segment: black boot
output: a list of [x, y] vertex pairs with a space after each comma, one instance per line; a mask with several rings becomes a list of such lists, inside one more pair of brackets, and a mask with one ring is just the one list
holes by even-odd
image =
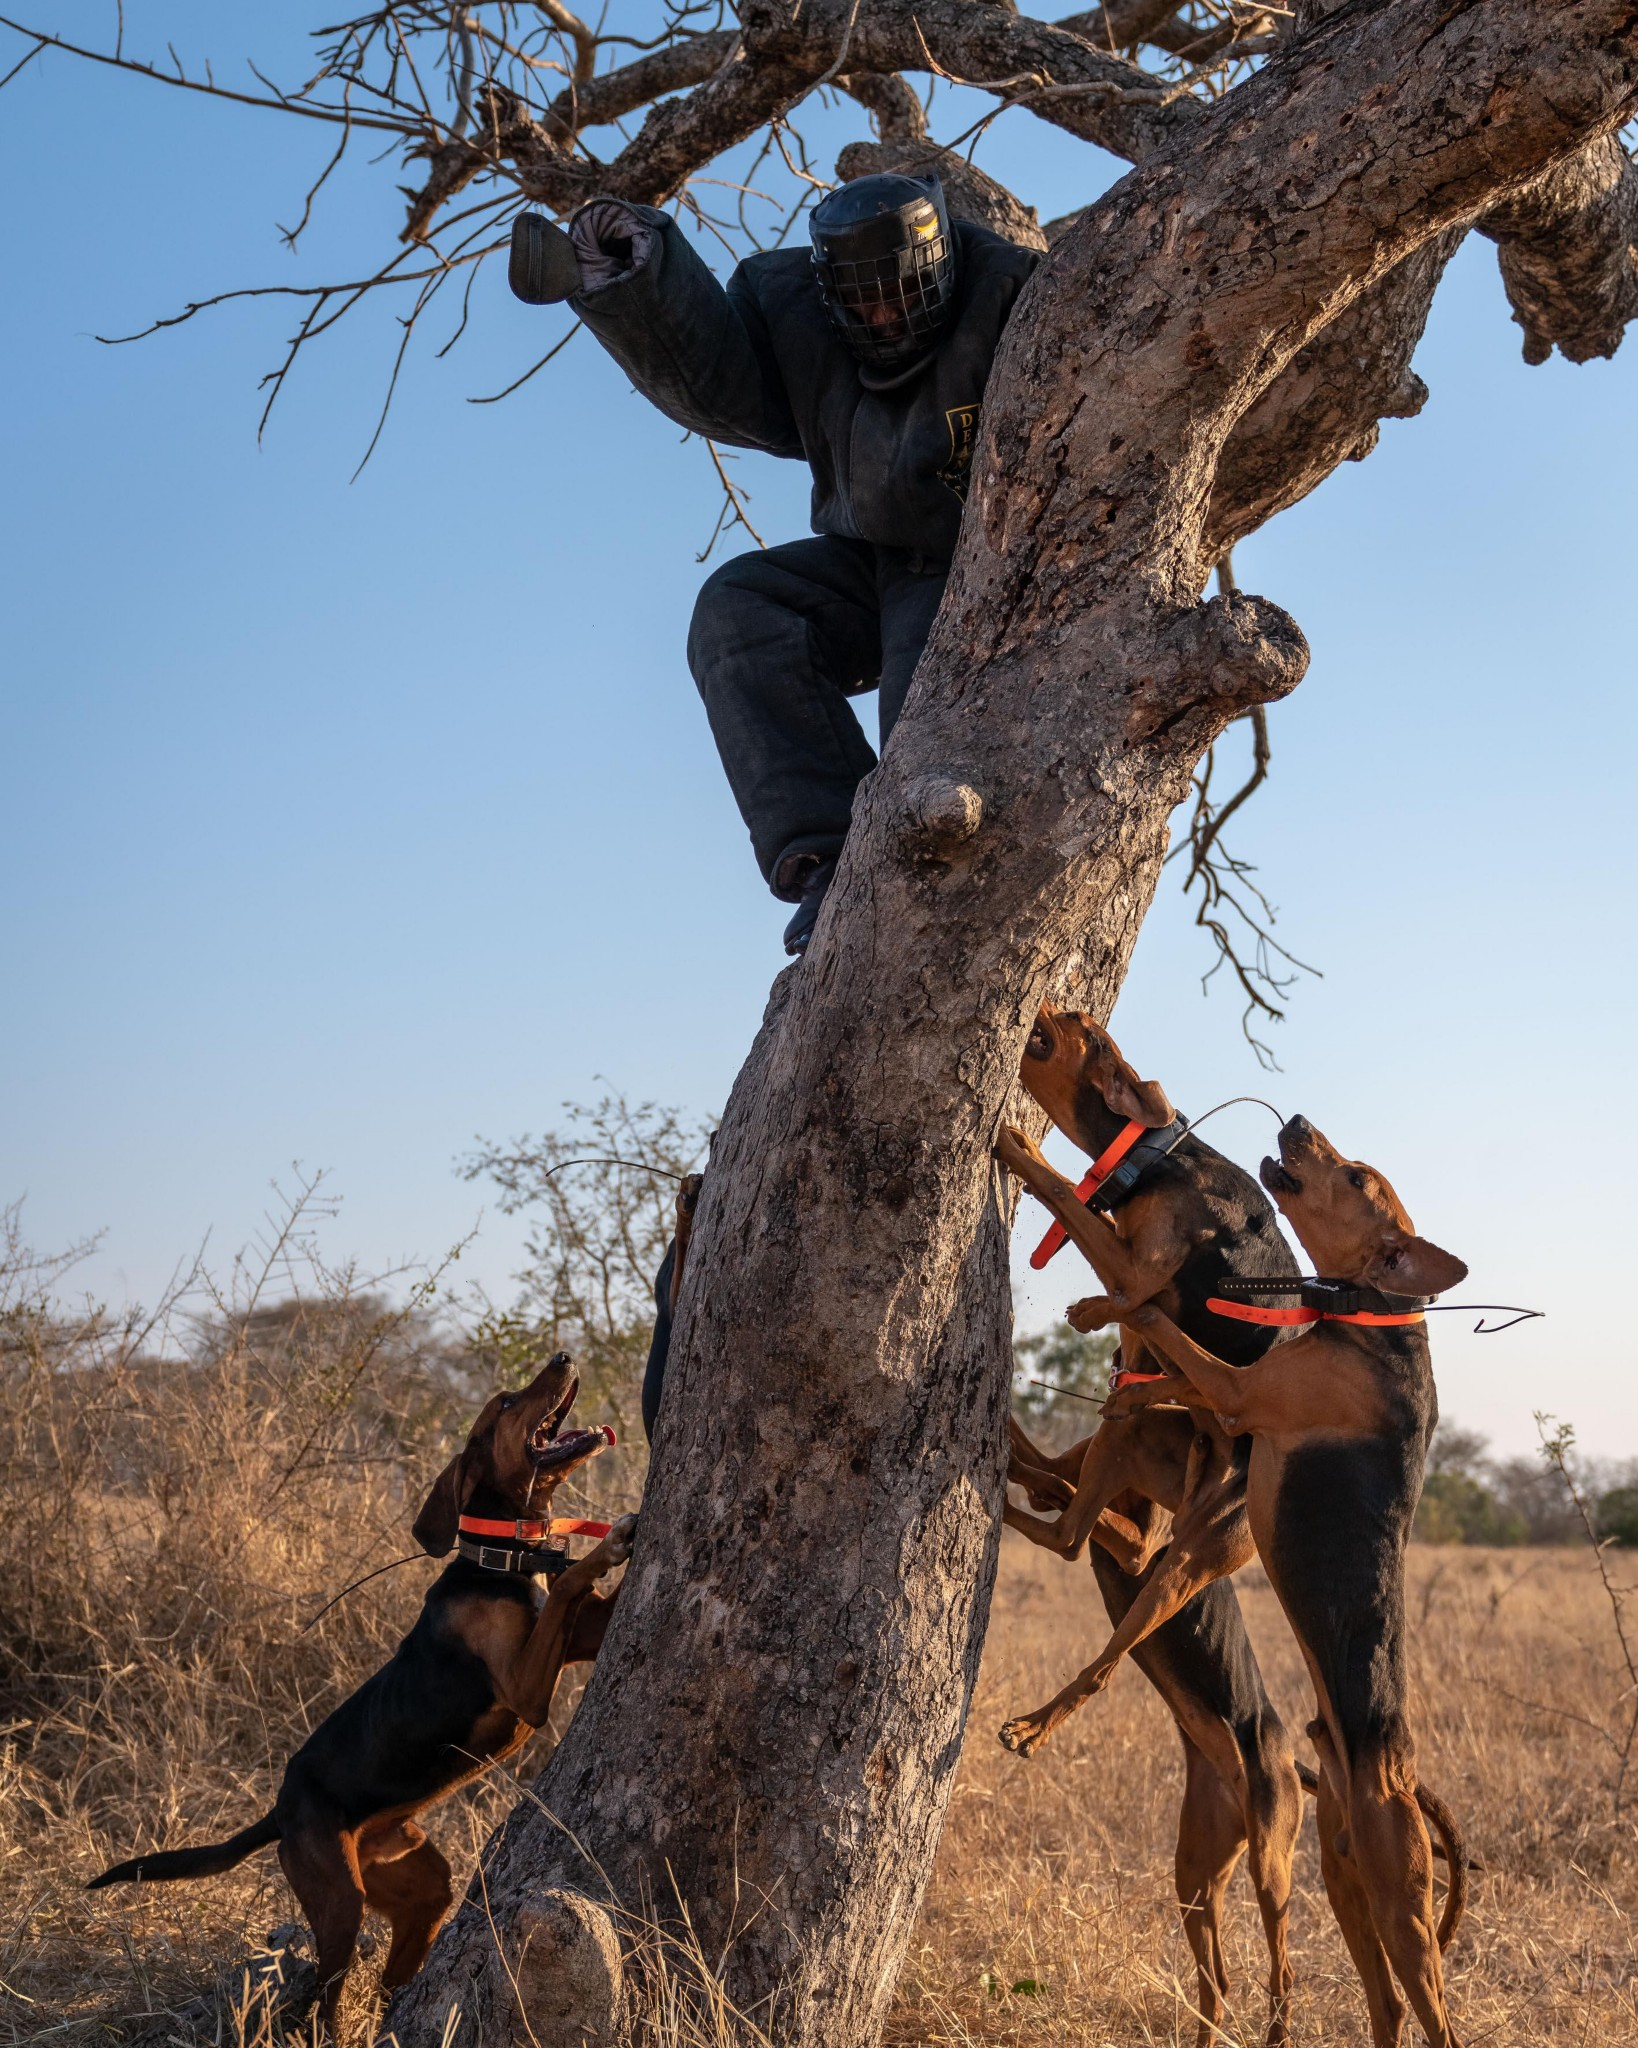
[[797, 957], [805, 952], [813, 931], [821, 905], [835, 873], [837, 861], [835, 856], [818, 860], [801, 878], [801, 893], [795, 910], [783, 933], [784, 949], [787, 955]]

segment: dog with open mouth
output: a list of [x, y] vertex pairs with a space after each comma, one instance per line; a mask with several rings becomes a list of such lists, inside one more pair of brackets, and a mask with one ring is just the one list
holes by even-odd
[[[1056, 1226], [1036, 1261], [1067, 1237], [1093, 1267], [1107, 1292], [1073, 1304], [1067, 1318], [1083, 1332], [1122, 1323], [1119, 1384], [1146, 1367], [1145, 1346], [1125, 1318], [1129, 1307], [1152, 1300], [1198, 1337], [1214, 1329], [1206, 1298], [1229, 1278], [1295, 1279], [1297, 1269], [1266, 1197], [1249, 1175], [1190, 1131], [1157, 1082], [1141, 1080], [1094, 1017], [1043, 1004], [1024, 1049], [1019, 1078], [1055, 1123], [1094, 1157], [1093, 1168], [1079, 1189], [1054, 1170], [1024, 1131], [1004, 1126], [995, 1155], [1052, 1213]], [[1024, 1487], [1034, 1506], [1058, 1500], [1062, 1511], [1051, 1521], [1007, 1503], [1005, 1524], [1065, 1558], [1075, 1558], [1093, 1540], [1132, 1574], [1143, 1570], [1150, 1558], [1122, 1555], [1123, 1538], [1149, 1501], [1172, 1512], [1170, 1539], [1098, 1656], [1041, 1709], [1009, 1719], [1000, 1740], [1020, 1755], [1033, 1755], [1067, 1717], [1107, 1685], [1122, 1658], [1209, 1585], [1250, 1561], [1252, 1543], [1244, 1506], [1249, 1445], [1221, 1427], [1209, 1407], [1192, 1416], [1173, 1408], [1127, 1420], [1113, 1417], [1071, 1451], [1047, 1458], [1014, 1422], [1009, 1480]], [[1280, 1335], [1270, 1327], [1232, 1332], [1232, 1363], [1251, 1363]]]
[[1151, 1304], [1124, 1311], [1121, 1319], [1182, 1378], [1126, 1390], [1113, 1399], [1117, 1411], [1164, 1397], [1216, 1409], [1226, 1428], [1253, 1436], [1246, 1497], [1258, 1553], [1299, 1643], [1315, 1690], [1317, 1714], [1308, 1731], [1319, 1753], [1318, 1817], [1323, 1879], [1366, 1992], [1374, 2043], [1387, 2048], [1401, 2039], [1405, 1994], [1432, 2048], [1459, 2048], [1446, 1999], [1441, 1957], [1461, 1908], [1462, 1860], [1451, 1857], [1451, 1892], [1435, 1929], [1431, 1848], [1410, 1720], [1404, 1601], [1405, 1553], [1438, 1411], [1424, 1312], [1433, 1297], [1466, 1278], [1464, 1262], [1418, 1235], [1392, 1187], [1374, 1168], [1345, 1156], [1300, 1115], [1281, 1128], [1278, 1159], [1265, 1158], [1259, 1176], [1315, 1265], [1316, 1278], [1275, 1294], [1213, 1302], [1224, 1323], [1279, 1324], [1301, 1333], [1245, 1368], [1232, 1368]]
[[614, 1442], [612, 1430], [563, 1428], [579, 1388], [570, 1354], [558, 1352], [526, 1388], [495, 1395], [484, 1405], [461, 1451], [438, 1476], [412, 1528], [416, 1541], [433, 1557], [458, 1553], [428, 1591], [419, 1618], [390, 1660], [327, 1717], [289, 1761], [278, 1796], [268, 1814], [222, 1843], [138, 1855], [105, 1871], [87, 1887], [210, 1876], [231, 1868], [261, 1847], [277, 1844], [280, 1864], [309, 1921], [315, 1945], [321, 2021], [330, 2028], [367, 1906], [388, 1918], [392, 1938], [381, 1981], [390, 1990], [417, 1972], [453, 1900], [450, 1866], [414, 1817], [492, 1764], [513, 1756], [545, 1721], [564, 1665], [596, 1657], [619, 1589], [603, 1597], [595, 1583], [629, 1557], [636, 1517], [622, 1517], [579, 1561], [568, 1558], [566, 1535], [602, 1527], [552, 1523], [549, 1504], [558, 1485]]
[[[1220, 2039], [1230, 1999], [1222, 1915], [1231, 1874], [1244, 1854], [1268, 1944], [1268, 2048], [1287, 2043], [1292, 1979], [1287, 1919], [1304, 1781], [1287, 1727], [1267, 1693], [1226, 1567], [1251, 1555], [1243, 1488], [1251, 1444], [1220, 1429], [1213, 1414], [1158, 1407], [1102, 1426], [1064, 1452], [1048, 1455], [1012, 1420], [1009, 1480], [1025, 1489], [1035, 1514], [1007, 1504], [1006, 1524], [1068, 1560], [1087, 1550], [1113, 1633], [1095, 1660], [1039, 1711], [1009, 1718], [1000, 1740], [1019, 1755], [1032, 1756], [1130, 1653], [1167, 1704], [1182, 1738], [1186, 1771], [1174, 1861], [1179, 1909], [1197, 1970], [1198, 2048]], [[1044, 1265], [1058, 1242], [1072, 1238], [1109, 1292], [1074, 1304], [1068, 1320], [1082, 1330], [1104, 1327], [1130, 1302], [1158, 1298], [1191, 1330], [1210, 1331], [1206, 1299], [1229, 1275], [1297, 1276], [1270, 1203], [1252, 1178], [1189, 1131], [1158, 1082], [1142, 1080], [1095, 1017], [1042, 1004], [1019, 1063], [1024, 1088], [1095, 1163], [1079, 1190], [1055, 1172], [1023, 1131], [1003, 1130], [996, 1153], [1058, 1219], [1034, 1261]], [[1140, 1338], [1123, 1332], [1122, 1373], [1151, 1369]], [[1236, 1356], [1260, 1357], [1278, 1332], [1244, 1329]]]

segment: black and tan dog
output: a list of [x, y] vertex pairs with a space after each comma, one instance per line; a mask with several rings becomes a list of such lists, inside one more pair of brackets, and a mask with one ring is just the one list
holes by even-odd
[[[1024, 1050], [1020, 1078], [1058, 1127], [1094, 1156], [1092, 1210], [1020, 1130], [1003, 1130], [996, 1154], [1050, 1209], [1109, 1290], [1072, 1306], [1068, 1318], [1080, 1330], [1100, 1328], [1151, 1300], [1200, 1340], [1221, 1342], [1223, 1329], [1205, 1302], [1234, 1279], [1296, 1280], [1297, 1269], [1268, 1199], [1251, 1177], [1188, 1130], [1157, 1083], [1141, 1081], [1094, 1018], [1044, 1005]], [[1171, 1541], [1099, 1656], [1038, 1712], [1009, 1719], [1000, 1740], [1022, 1755], [1031, 1755], [1067, 1716], [1107, 1684], [1122, 1656], [1204, 1587], [1248, 1562], [1254, 1551], [1244, 1506], [1249, 1443], [1222, 1429], [1209, 1407], [1193, 1417], [1176, 1408], [1105, 1423], [1094, 1436], [1043, 1471], [1040, 1455], [1014, 1425], [1010, 1478], [1041, 1504], [1053, 1497], [1052, 1482], [1072, 1481], [1073, 1493], [1055, 1521], [1007, 1505], [1005, 1520], [1031, 1540], [1071, 1558], [1093, 1539], [1130, 1570], [1122, 1549], [1137, 1498], [1172, 1511]], [[1248, 1364], [1264, 1355], [1279, 1332], [1248, 1324], [1228, 1330], [1231, 1362]], [[1123, 1338], [1122, 1377], [1142, 1370], [1142, 1339]]]
[[[1294, 1759], [1291, 1733], [1266, 1692], [1232, 1584], [1226, 1578], [1206, 1588], [1136, 1646], [1131, 1656], [1170, 1710], [1182, 1741], [1186, 1774], [1177, 1825], [1174, 1872], [1181, 1922], [1197, 1968], [1198, 2048], [1222, 2041], [1230, 1987], [1222, 1935], [1226, 1890], [1243, 1855], [1253, 1884], [1268, 1950], [1269, 2048], [1281, 2048], [1290, 2040], [1288, 2011], [1293, 1978], [1287, 1937], [1293, 1854], [1302, 1818], [1302, 1786], [1313, 1779]], [[1105, 1551], [1093, 1546], [1089, 1557], [1111, 1622], [1117, 1625], [1144, 1590], [1144, 1578], [1128, 1576]], [[1134, 1503], [1134, 1511], [1145, 1530], [1155, 1512]]]
[[1404, 2022], [1398, 1980], [1433, 2048], [1458, 2048], [1446, 2002], [1440, 1951], [1459, 1910], [1460, 1856], [1452, 1859], [1452, 1893], [1439, 1931], [1434, 1928], [1431, 1853], [1408, 1713], [1404, 1557], [1437, 1410], [1423, 1310], [1428, 1299], [1466, 1277], [1463, 1262], [1418, 1236], [1392, 1188], [1372, 1167], [1345, 1158], [1301, 1116], [1280, 1131], [1279, 1159], [1264, 1159], [1261, 1177], [1322, 1276], [1297, 1305], [1225, 1308], [1298, 1326], [1302, 1334], [1244, 1370], [1226, 1363], [1218, 1344], [1197, 1342], [1155, 1304], [1122, 1312], [1148, 1346], [1182, 1376], [1182, 1384], [1134, 1387], [1114, 1398], [1118, 1409], [1166, 1395], [1216, 1408], [1228, 1430], [1253, 1434], [1248, 1507], [1259, 1554], [1303, 1651], [1319, 1710], [1310, 1730], [1320, 1754], [1319, 1826], [1325, 1884], [1365, 1988], [1376, 2048], [1395, 2048]]
[[588, 1555], [572, 1563], [552, 1533], [548, 1512], [555, 1487], [612, 1441], [605, 1429], [562, 1430], [579, 1386], [571, 1357], [560, 1352], [525, 1390], [495, 1395], [482, 1410], [463, 1449], [437, 1479], [413, 1527], [416, 1540], [433, 1556], [461, 1553], [433, 1583], [416, 1624], [387, 1664], [329, 1715], [290, 1760], [273, 1810], [223, 1843], [141, 1855], [104, 1871], [90, 1886], [201, 1877], [229, 1870], [258, 1848], [277, 1843], [280, 1863], [309, 1920], [315, 1944], [321, 2017], [330, 2026], [367, 1905], [387, 1916], [393, 1934], [381, 1981], [391, 1989], [418, 1970], [452, 1901], [451, 1868], [414, 1817], [488, 1766], [515, 1753], [546, 1720], [563, 1665], [596, 1657], [615, 1598], [598, 1595], [594, 1583], [629, 1556], [634, 1517], [619, 1521]]
[[[1052, 1524], [1008, 1506], [1007, 1521], [1034, 1540], [1071, 1557], [1086, 1545], [1115, 1637], [1106, 1672], [1101, 1658], [1039, 1713], [1009, 1721], [1001, 1739], [1028, 1756], [1107, 1674], [1126, 1647], [1171, 1711], [1184, 1745], [1185, 1777], [1175, 1856], [1177, 1896], [1198, 1979], [1199, 2048], [1219, 2037], [1229, 1991], [1221, 1928], [1225, 1887], [1245, 1854], [1269, 1949], [1269, 2044], [1286, 2043], [1292, 1978], [1287, 1935], [1292, 1855], [1302, 1816], [1302, 1778], [1288, 1730], [1267, 1694], [1232, 1586], [1223, 1578], [1175, 1598], [1176, 1580], [1155, 1506], [1181, 1509], [1195, 1457], [1195, 1513], [1208, 1537], [1214, 1521], [1227, 1523], [1228, 1555], [1250, 1552], [1244, 1512], [1245, 1446], [1236, 1447], [1208, 1418], [1199, 1430], [1183, 1411], [1156, 1410], [1109, 1424], [1065, 1453], [1049, 1457], [1013, 1422], [1010, 1479], [1026, 1489], [1034, 1506], [1064, 1509]], [[1139, 1078], [1095, 1019], [1043, 1005], [1020, 1066], [1024, 1085], [1058, 1125], [1100, 1164], [1116, 1156], [1097, 1191], [1159, 1293], [1190, 1322], [1205, 1327], [1204, 1298], [1229, 1273], [1296, 1275], [1270, 1206], [1253, 1180], [1183, 1129], [1162, 1088]], [[1009, 1132], [1001, 1154], [1032, 1186], [1038, 1176], [1084, 1217], [1075, 1189], [1049, 1169], [1029, 1141]], [[1110, 1301], [1076, 1303], [1070, 1319], [1087, 1330], [1109, 1321]], [[1141, 1341], [1125, 1340], [1125, 1363], [1135, 1370], [1144, 1358]], [[1253, 1337], [1248, 1355], [1266, 1350], [1271, 1334]]]

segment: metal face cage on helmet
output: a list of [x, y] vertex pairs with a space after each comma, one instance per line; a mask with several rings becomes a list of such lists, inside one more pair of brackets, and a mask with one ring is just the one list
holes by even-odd
[[904, 368], [927, 354], [948, 327], [955, 305], [955, 244], [939, 178], [877, 173], [852, 181], [827, 195], [814, 210], [810, 224], [816, 277], [821, 298], [844, 341], [863, 365], [883, 369]]

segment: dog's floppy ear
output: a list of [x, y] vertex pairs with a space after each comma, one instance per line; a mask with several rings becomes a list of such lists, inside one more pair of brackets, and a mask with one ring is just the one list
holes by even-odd
[[1149, 1128], [1161, 1128], [1173, 1121], [1176, 1113], [1164, 1090], [1157, 1082], [1141, 1080], [1129, 1064], [1110, 1049], [1102, 1063], [1099, 1084], [1104, 1101], [1113, 1112]]
[[455, 1544], [459, 1519], [468, 1490], [465, 1478], [466, 1455], [464, 1449], [444, 1469], [434, 1483], [412, 1527], [412, 1537], [430, 1556], [445, 1556]]
[[1387, 1237], [1366, 1271], [1367, 1283], [1386, 1293], [1433, 1297], [1467, 1278], [1468, 1268], [1460, 1259], [1420, 1236], [1396, 1232]]

